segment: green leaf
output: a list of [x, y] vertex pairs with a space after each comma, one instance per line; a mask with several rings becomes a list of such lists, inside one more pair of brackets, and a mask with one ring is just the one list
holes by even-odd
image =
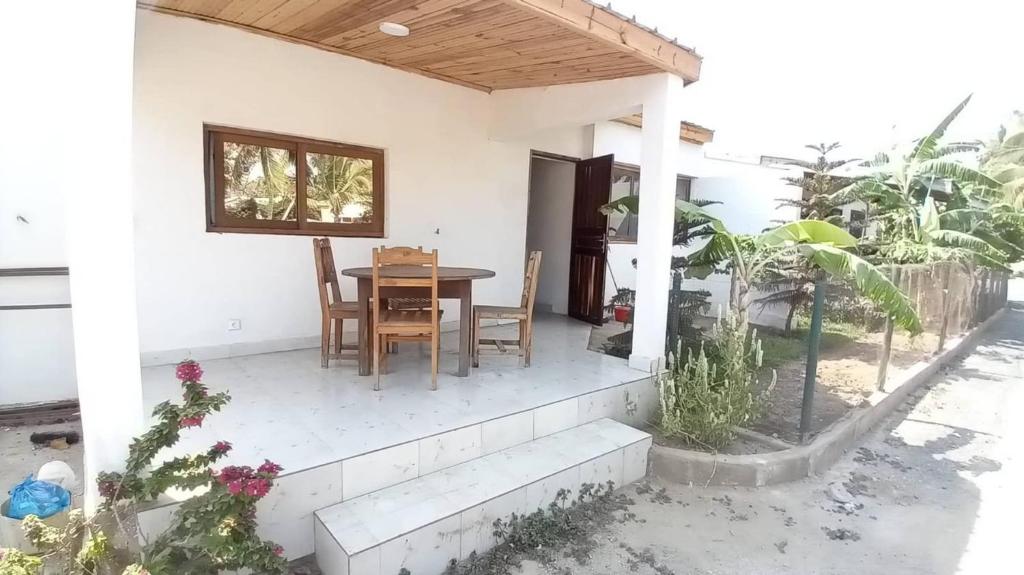
[[961, 186], [975, 185], [995, 189], [1001, 188], [1000, 182], [978, 170], [963, 165], [954, 161], [938, 159], [922, 161], [917, 168], [917, 176], [933, 176], [939, 178], [951, 180]]
[[830, 245], [822, 244], [802, 244], [799, 248], [802, 254], [819, 267], [831, 275], [851, 281], [858, 292], [871, 301], [888, 315], [898, 325], [913, 334], [921, 333], [922, 329], [920, 320], [909, 299], [877, 268], [865, 260], [851, 253]]
[[945, 244], [956, 247], [964, 248], [984, 255], [997, 261], [1005, 261], [1007, 255], [984, 240], [976, 236], [966, 233], [954, 230], [946, 230], [939, 230], [935, 232], [933, 237], [937, 240]]
[[973, 96], [969, 94], [965, 99], [960, 102], [932, 131], [929, 135], [924, 138], [917, 143], [910, 155], [910, 160], [927, 160], [935, 157], [935, 152], [939, 141], [944, 135], [949, 126], [957, 117], [967, 105]]
[[828, 222], [819, 220], [800, 220], [782, 225], [756, 237], [755, 242], [758, 246], [777, 247], [793, 243], [819, 243], [833, 245], [839, 247], [853, 247], [857, 246], [857, 240], [848, 232]]
[[930, 240], [940, 228], [940, 224], [939, 215], [932, 195], [927, 195], [924, 205], [920, 209], [920, 222], [919, 224], [920, 230], [925, 240]]
[[717, 266], [732, 259], [735, 255], [733, 251], [732, 239], [728, 233], [716, 233], [711, 235], [705, 245], [688, 256], [689, 268], [692, 270], [691, 277], [697, 277], [696, 273], [704, 273], [697, 268], [711, 268], [712, 270]]
[[606, 215], [611, 215], [616, 213], [629, 214], [639, 214], [639, 196], [627, 196], [608, 203], [599, 208], [600, 212]]

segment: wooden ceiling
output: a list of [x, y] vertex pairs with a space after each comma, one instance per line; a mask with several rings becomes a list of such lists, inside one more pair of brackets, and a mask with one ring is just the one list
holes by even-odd
[[[709, 143], [713, 141], [714, 131], [699, 125], [683, 121], [680, 125], [680, 140], [699, 145]], [[642, 114], [635, 114], [630, 116], [616, 119], [615, 121], [639, 128], [642, 127]]]
[[[584, 0], [142, 0], [137, 5], [159, 12], [200, 19], [375, 62], [483, 91], [573, 83], [628, 77], [666, 71], [680, 75], [687, 83], [698, 80], [701, 60], [695, 52], [603, 7]], [[388, 36], [377, 29], [382, 21], [406, 25], [412, 33], [404, 38]]]

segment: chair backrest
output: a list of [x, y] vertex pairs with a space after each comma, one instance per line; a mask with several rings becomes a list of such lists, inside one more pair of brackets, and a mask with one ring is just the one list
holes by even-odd
[[[428, 253], [419, 248], [405, 247], [396, 247], [390, 248], [383, 246], [373, 249], [372, 288], [375, 305], [373, 306], [375, 324], [379, 324], [380, 306], [375, 303], [380, 301], [379, 287], [413, 287], [430, 288], [430, 306], [432, 314], [432, 324], [437, 326], [439, 314], [438, 293], [438, 253], [436, 249]], [[388, 267], [399, 268], [389, 273]]]
[[[331, 245], [329, 238], [314, 238], [313, 241], [317, 280], [321, 309], [324, 314], [328, 313], [331, 304], [343, 302]], [[330, 294], [327, 292], [330, 285]]]
[[542, 252], [538, 250], [531, 252], [527, 263], [521, 300], [521, 307], [526, 308], [528, 314], [532, 316], [532, 312], [535, 300], [539, 276], [539, 272], [542, 256]]

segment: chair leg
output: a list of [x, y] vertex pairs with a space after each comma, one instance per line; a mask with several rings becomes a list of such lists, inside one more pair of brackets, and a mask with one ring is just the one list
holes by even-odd
[[480, 317], [478, 312], [474, 311], [471, 328], [472, 348], [472, 367], [479, 367], [480, 332]]
[[521, 345], [525, 344], [524, 361], [526, 367], [529, 367], [531, 363], [532, 347], [532, 321], [528, 320], [523, 322], [523, 326], [525, 327], [525, 337], [521, 335]]
[[334, 353], [338, 354], [342, 352], [343, 338], [343, 329], [344, 321], [341, 317], [334, 320]]
[[322, 320], [321, 352], [321, 368], [328, 368], [329, 361], [331, 322], [330, 318], [325, 316]]
[[375, 392], [381, 390], [380, 383], [381, 376], [380, 365], [380, 351], [381, 347], [380, 336], [377, 334], [373, 334], [374, 343], [375, 343], [373, 351], [374, 365], [374, 370], [376, 377], [374, 388]]
[[440, 340], [438, 330], [436, 328], [432, 331], [431, 350], [431, 376], [432, 385], [431, 389], [437, 391], [438, 360]]
[[381, 337], [380, 344], [381, 370], [385, 372], [387, 371], [389, 349], [395, 343], [390, 341], [388, 335], [382, 333]]
[[519, 320], [518, 325], [518, 337], [519, 341], [518, 348], [518, 355], [522, 358], [525, 354], [526, 326], [525, 320]]

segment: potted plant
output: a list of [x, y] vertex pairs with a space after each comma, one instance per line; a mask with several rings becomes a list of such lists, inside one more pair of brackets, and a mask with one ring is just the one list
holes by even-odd
[[610, 300], [605, 309], [612, 312], [615, 321], [625, 324], [632, 324], [632, 316], [635, 300], [635, 290], [628, 288], [618, 288], [617, 292]]

